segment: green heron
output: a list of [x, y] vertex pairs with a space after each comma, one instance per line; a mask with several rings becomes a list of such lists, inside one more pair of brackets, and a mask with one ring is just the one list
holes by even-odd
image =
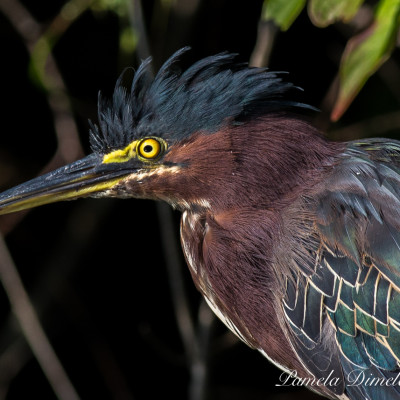
[[186, 48], [175, 53], [152, 79], [148, 70], [150, 59], [144, 61], [136, 72], [129, 91], [118, 80], [111, 102], [99, 97], [99, 125], [90, 124], [90, 140], [93, 153], [80, 160], [4, 192], [0, 197], [0, 213], [4, 214], [57, 201], [89, 196], [99, 197], [142, 198], [166, 201], [181, 212], [181, 242], [194, 283], [218, 317], [245, 343], [261, 352], [271, 361], [321, 395], [339, 399], [400, 399], [400, 216], [400, 141], [372, 139], [341, 143], [330, 142], [300, 114], [300, 109], [312, 108], [289, 98], [293, 85], [281, 79], [279, 74], [236, 63], [233, 55], [225, 53], [202, 59], [181, 73], [174, 65]]

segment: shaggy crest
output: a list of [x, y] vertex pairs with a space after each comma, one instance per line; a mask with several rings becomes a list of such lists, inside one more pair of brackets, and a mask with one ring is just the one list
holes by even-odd
[[142, 62], [134, 77], [129, 92], [122, 84], [122, 75], [118, 80], [111, 100], [105, 100], [99, 93], [98, 112], [99, 126], [90, 122], [90, 141], [93, 152], [105, 153], [125, 146], [137, 138], [150, 135], [163, 137], [173, 141], [180, 140], [196, 132], [213, 133], [229, 123], [238, 124], [256, 116], [288, 107], [313, 108], [304, 104], [283, 99], [286, 92], [295, 87], [290, 83], [282, 81], [277, 72], [270, 72], [263, 68], [251, 68], [246, 64], [234, 62], [235, 54], [222, 53], [202, 59], [183, 72], [178, 71], [175, 65], [181, 55], [190, 48], [185, 47], [173, 54], [165, 63], [153, 79], [149, 70], [150, 58]]

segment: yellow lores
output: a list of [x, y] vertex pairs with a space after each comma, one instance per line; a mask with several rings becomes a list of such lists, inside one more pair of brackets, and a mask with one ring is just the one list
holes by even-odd
[[122, 163], [126, 162], [135, 157], [137, 157], [143, 161], [155, 160], [166, 150], [167, 146], [166, 142], [160, 138], [153, 137], [149, 137], [139, 140], [133, 141], [127, 146], [123, 149], [113, 151], [108, 154], [104, 155], [103, 160], [103, 164], [112, 163]]
[[136, 148], [138, 141], [134, 141], [124, 148], [125, 149], [120, 150], [116, 150], [112, 152], [105, 155], [104, 155], [103, 159], [103, 163], [105, 164], [110, 163], [121, 163], [129, 161], [131, 158], [135, 157], [136, 153]]

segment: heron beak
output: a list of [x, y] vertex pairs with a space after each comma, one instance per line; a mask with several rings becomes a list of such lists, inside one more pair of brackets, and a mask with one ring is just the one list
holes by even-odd
[[126, 163], [103, 163], [102, 157], [96, 154], [92, 154], [84, 158], [46, 174], [19, 185], [0, 194], [0, 215], [23, 210], [55, 202], [66, 200], [71, 200], [96, 194], [111, 188], [133, 172], [132, 164], [129, 169]]

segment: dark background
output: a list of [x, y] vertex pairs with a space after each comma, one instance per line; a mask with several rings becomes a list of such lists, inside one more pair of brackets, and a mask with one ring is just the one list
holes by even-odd
[[[213, 399], [230, 400], [314, 398], [313, 394], [305, 389], [276, 387], [281, 373], [260, 355], [237, 341], [204, 305], [194, 287], [180, 252], [177, 257], [170, 253], [179, 243], [179, 215], [149, 201], [87, 199], [50, 205], [24, 213], [1, 217], [0, 226], [18, 271], [52, 346], [81, 399]], [[127, 9], [127, 2], [115, 0], [68, 2], [85, 8], [78, 18], [66, 24], [60, 16], [66, 1], [0, 0], [0, 122], [0, 189], [5, 189], [34, 177], [42, 171], [71, 161], [90, 151], [88, 141], [88, 117], [96, 122], [97, 90], [110, 95], [117, 78], [126, 66], [138, 66], [138, 60], [153, 54], [155, 71], [176, 49], [189, 44], [193, 50], [182, 59], [182, 67], [200, 58], [226, 50], [238, 53], [238, 60], [248, 61], [253, 53], [257, 38], [262, 1], [205, 0], [192, 1], [152, 1], [133, 2]], [[372, 77], [339, 123], [331, 124], [328, 118], [340, 59], [347, 41], [360, 27], [340, 24], [323, 29], [313, 27], [305, 10], [286, 33], [276, 32], [268, 65], [273, 70], [290, 71], [289, 79], [306, 90], [301, 97], [302, 101], [321, 108], [322, 112], [315, 115], [316, 123], [333, 138], [343, 140], [366, 136], [399, 136], [400, 73], [398, 52]], [[4, 290], [0, 287], [0, 399], [56, 398], [47, 378], [32, 353], [13, 313], [10, 301]], [[63, 84], [45, 88], [30, 70], [31, 54], [38, 37], [49, 33], [54, 43], [52, 54]], [[194, 343], [189, 353], [176, 317], [186, 315], [173, 300], [188, 306], [191, 323], [185, 325], [193, 334], [189, 338]], [[133, 27], [138, 42], [128, 50], [121, 46], [121, 32]], [[76, 123], [81, 146], [76, 147], [68, 129], [71, 120]], [[46, 65], [46, 77], [54, 77], [54, 66]], [[61, 126], [62, 142], [57, 134], [55, 126]]]

